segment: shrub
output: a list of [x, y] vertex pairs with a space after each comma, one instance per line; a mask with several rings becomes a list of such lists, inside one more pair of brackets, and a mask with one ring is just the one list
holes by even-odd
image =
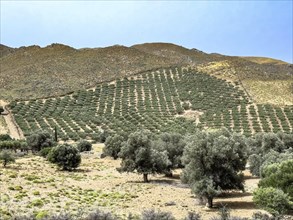
[[0, 161], [2, 161], [4, 167], [7, 167], [5, 166], [9, 163], [15, 162], [15, 159], [11, 152], [6, 150], [4, 150], [0, 152]]
[[48, 159], [49, 161], [58, 165], [58, 167], [62, 168], [64, 170], [69, 170], [77, 168], [80, 165], [81, 161], [81, 157], [79, 151], [74, 147], [68, 144], [64, 144], [60, 145], [56, 146], [58, 147], [53, 147], [49, 154], [48, 155]]
[[152, 209], [153, 210], [146, 210], [142, 212], [142, 220], [175, 220], [174, 216], [169, 212], [156, 211]]
[[0, 141], [8, 141], [13, 139], [7, 134], [0, 134]]
[[197, 213], [193, 212], [189, 212], [188, 215], [183, 219], [186, 220], [200, 220], [201, 218], [201, 216]]
[[291, 200], [293, 200], [293, 159], [291, 160], [287, 160], [280, 163], [276, 163], [266, 166], [263, 171], [262, 175], [263, 177], [259, 183], [260, 188], [261, 187], [270, 187], [277, 188], [282, 190], [289, 195]]
[[270, 217], [268, 214], [260, 212], [255, 212], [254, 214], [253, 212], [252, 220], [275, 220], [275, 219], [274, 217]]
[[92, 149], [92, 144], [89, 142], [85, 140], [83, 140], [79, 142], [77, 146], [77, 149], [81, 152], [87, 151], [91, 151]]
[[86, 220], [114, 220], [116, 219], [112, 214], [108, 212], [104, 212], [99, 210], [95, 210], [95, 211], [89, 214], [85, 219]]
[[53, 147], [47, 147], [43, 148], [43, 149], [39, 151], [39, 155], [45, 158], [47, 157], [50, 152], [52, 148]]
[[266, 188], [259, 188], [253, 192], [253, 200], [256, 204], [258, 207], [262, 208], [270, 213], [275, 216], [277, 215], [281, 215], [285, 213], [290, 209], [290, 205], [289, 196], [282, 191], [283, 190], [272, 188], [274, 187], [270, 187]]

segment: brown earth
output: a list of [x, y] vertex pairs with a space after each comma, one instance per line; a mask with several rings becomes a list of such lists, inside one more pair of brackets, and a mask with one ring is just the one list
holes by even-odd
[[[199, 212], [204, 220], [217, 215], [217, 209], [206, 209], [204, 205], [199, 205], [189, 187], [181, 183], [179, 178], [180, 170], [175, 171], [174, 178], [167, 178], [161, 175], [150, 176], [150, 183], [142, 183], [142, 175], [120, 173], [115, 170], [120, 164], [120, 160], [113, 160], [109, 158], [99, 159], [99, 155], [102, 149], [103, 145], [99, 144], [94, 146], [94, 154], [83, 154], [81, 167], [75, 172], [56, 171], [56, 167], [46, 161], [42, 158], [37, 156], [31, 156], [27, 158], [18, 159], [16, 164], [11, 164], [7, 169], [0, 167], [0, 181], [6, 183], [0, 187], [1, 196], [0, 201], [2, 209], [12, 213], [24, 213], [44, 210], [52, 212], [58, 212], [62, 210], [77, 212], [79, 207], [86, 212], [98, 207], [104, 210], [110, 211], [125, 217], [127, 213], [140, 214], [143, 210], [153, 208], [157, 210], [172, 212], [175, 217], [179, 219], [183, 218], [190, 211]], [[236, 216], [249, 217], [257, 210], [252, 201], [251, 192], [257, 187], [258, 179], [251, 177], [250, 173], [246, 171], [245, 173], [246, 178], [245, 183], [246, 192], [232, 192], [215, 199], [215, 206], [227, 205], [231, 210], [232, 215]], [[44, 202], [40, 206], [34, 205], [38, 199]]]
[[[135, 74], [144, 71], [173, 66], [190, 66], [204, 72], [233, 81], [237, 80], [270, 81], [275, 80], [292, 80], [293, 72], [293, 65], [269, 58], [234, 57], [217, 54], [208, 54], [196, 49], [188, 49], [174, 44], [164, 43], [148, 43], [128, 47], [117, 45], [104, 48], [89, 48], [77, 49], [61, 44], [53, 44], [43, 48], [34, 45], [29, 47], [11, 48], [0, 44], [0, 98], [7, 100], [22, 99], [29, 99], [52, 96], [57, 96], [85, 88], [93, 87], [99, 82], [109, 81], [118, 78]], [[262, 101], [262, 96], [258, 96], [258, 90], [252, 85], [246, 84], [248, 90], [254, 95]], [[293, 87], [291, 81], [290, 86], [285, 90], [288, 94], [293, 95]], [[268, 92], [273, 95], [275, 93], [271, 90]], [[286, 99], [283, 103], [287, 103]]]

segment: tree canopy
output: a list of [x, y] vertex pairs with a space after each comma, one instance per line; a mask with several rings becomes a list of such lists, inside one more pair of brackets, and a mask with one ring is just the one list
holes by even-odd
[[243, 175], [239, 174], [239, 172], [245, 169], [247, 157], [247, 148], [245, 142], [245, 138], [240, 134], [231, 133], [225, 129], [221, 129], [223, 130], [212, 132], [201, 131], [189, 137], [184, 151], [182, 160], [185, 167], [183, 171], [182, 180], [185, 182], [190, 184], [193, 192], [203, 199], [207, 200], [209, 208], [213, 206], [213, 198], [223, 190], [237, 189], [242, 190], [244, 189], [243, 180]]
[[138, 173], [143, 174], [144, 182], [148, 182], [148, 174], [162, 173], [166, 172], [170, 163], [168, 156], [166, 151], [159, 151], [153, 143], [153, 137], [150, 131], [146, 130], [142, 130], [130, 134], [128, 140], [121, 149], [119, 155], [122, 159], [121, 166], [117, 171], [124, 172], [132, 172], [136, 171]]

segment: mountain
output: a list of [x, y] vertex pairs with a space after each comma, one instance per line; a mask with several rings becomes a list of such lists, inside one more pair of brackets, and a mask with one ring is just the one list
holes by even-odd
[[[0, 62], [1, 66], [0, 77], [0, 99], [10, 100], [19, 99], [32, 99], [53, 96], [63, 95], [81, 89], [93, 87], [100, 82], [109, 81], [127, 76], [154, 69], [178, 66], [188, 66], [199, 71], [232, 81], [240, 80], [243, 86], [255, 100], [256, 102], [265, 103], [267, 102], [280, 105], [292, 104], [293, 89], [292, 82], [293, 65], [268, 58], [227, 56], [215, 53], [209, 54], [196, 49], [188, 49], [174, 44], [164, 43], [147, 43], [128, 47], [117, 45], [104, 48], [89, 48], [77, 49], [61, 44], [53, 44], [43, 48], [35, 46], [12, 48], [0, 44]], [[281, 94], [276, 93], [276, 89]]]

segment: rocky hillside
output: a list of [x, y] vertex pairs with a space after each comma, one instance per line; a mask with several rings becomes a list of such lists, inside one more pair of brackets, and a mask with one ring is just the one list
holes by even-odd
[[94, 87], [98, 82], [108, 81], [152, 69], [176, 66], [188, 66], [206, 73], [233, 81], [240, 79], [244, 87], [257, 103], [269, 103], [281, 105], [293, 104], [293, 89], [292, 82], [293, 65], [287, 63], [268, 58], [246, 57], [236, 57], [226, 56], [219, 54], [208, 54], [196, 49], [188, 49], [177, 45], [164, 43], [148, 43], [128, 47], [116, 45], [104, 48], [92, 48], [76, 49], [65, 45], [55, 44], [42, 48], [38, 46], [34, 46], [15, 48], [0, 45], [0, 62], [1, 66], [0, 77], [0, 99], [10, 100], [19, 99], [29, 99], [52, 96], [57, 96], [81, 89], [85, 88]]

